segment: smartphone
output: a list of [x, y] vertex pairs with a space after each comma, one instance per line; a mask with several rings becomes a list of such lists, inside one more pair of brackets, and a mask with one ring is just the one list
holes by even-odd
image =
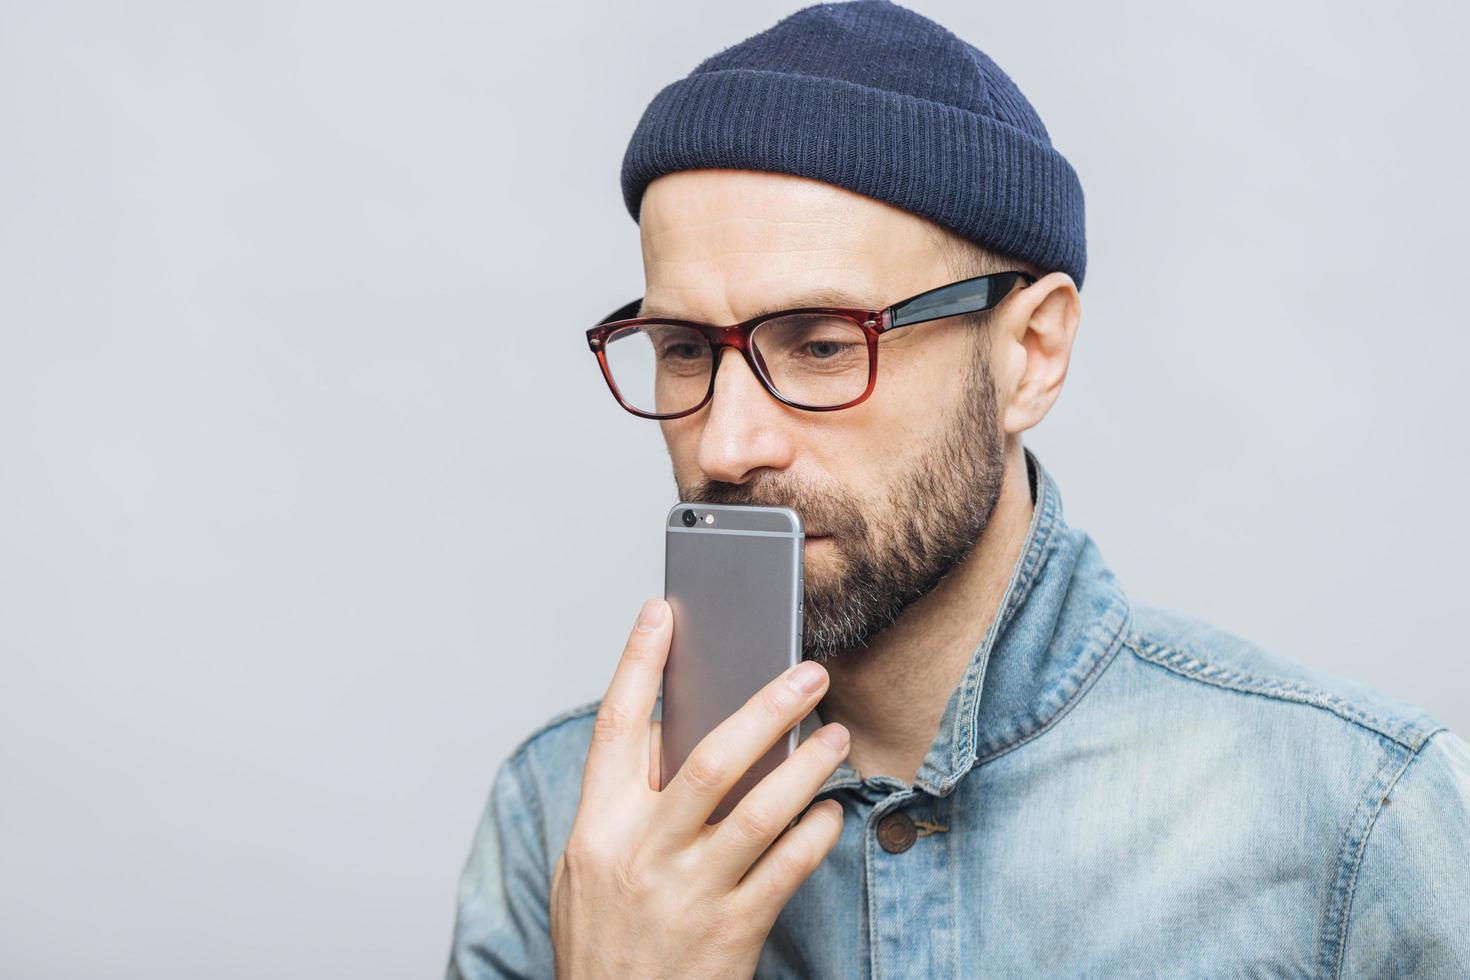
[[[667, 786], [697, 744], [766, 684], [802, 659], [804, 528], [800, 515], [790, 507], [678, 503], [669, 511], [666, 526], [665, 595], [673, 614], [672, 641], [662, 678], [661, 747], [661, 786]], [[747, 770], [706, 821], [721, 821], [749, 790], [796, 750], [800, 721]]]

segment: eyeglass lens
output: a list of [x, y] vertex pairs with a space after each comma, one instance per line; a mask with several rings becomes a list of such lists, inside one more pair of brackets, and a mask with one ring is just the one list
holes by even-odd
[[[762, 321], [749, 336], [753, 353], [772, 387], [787, 401], [816, 408], [841, 405], [860, 397], [868, 385], [870, 364], [865, 331], [857, 324], [842, 317], [820, 314], [793, 314]], [[605, 358], [615, 386], [626, 404], [648, 414], [674, 414], [692, 409], [704, 400], [715, 365], [712, 344], [701, 331], [675, 324], [651, 323], [618, 330], [605, 340]]]

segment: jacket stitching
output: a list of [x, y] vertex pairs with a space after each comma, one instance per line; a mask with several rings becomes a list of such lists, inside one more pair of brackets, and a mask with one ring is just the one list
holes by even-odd
[[1374, 817], [1371, 807], [1375, 796], [1381, 797], [1392, 780], [1387, 774], [1402, 762], [1392, 743], [1384, 745], [1385, 751], [1344, 825], [1337, 850], [1336, 872], [1330, 883], [1329, 900], [1320, 915], [1318, 969], [1321, 976], [1332, 977], [1338, 972], [1336, 951], [1341, 933], [1340, 928], [1352, 887], [1354, 859]]
[[1402, 776], [1421, 753], [1417, 749], [1408, 753], [1390, 779], [1379, 789], [1376, 785], [1380, 774], [1393, 760], [1391, 755], [1376, 774], [1364, 803], [1372, 803], [1360, 836], [1349, 861], [1340, 872], [1339, 879], [1346, 875], [1346, 881], [1342, 885], [1342, 898], [1338, 914], [1339, 919], [1335, 936], [1328, 937], [1323, 950], [1323, 960], [1330, 960], [1331, 977], [1340, 978], [1345, 959], [1346, 940], [1358, 875], [1370, 836], [1383, 809], [1384, 803]]
[[982, 644], [983, 652], [977, 669], [968, 669], [961, 683], [961, 694], [952, 728], [955, 738], [947, 773], [937, 773], [926, 763], [921, 766], [919, 776], [927, 780], [935, 774], [939, 777], [934, 783], [935, 789], [946, 794], [975, 763], [965, 764], [964, 760], [974, 758], [980, 747], [979, 712], [984, 680], [995, 645], [1036, 578], [1036, 571], [1043, 563], [1057, 529], [1058, 494], [1049, 476], [1027, 449], [1025, 454], [1034, 461], [1038, 491], [1037, 503], [1027, 532], [1031, 542], [1015, 569]]
[[[971, 757], [980, 749], [980, 734], [979, 713], [984, 687], [984, 675], [988, 673], [989, 659], [994, 654], [994, 647], [1021, 602], [1014, 598], [1006, 604], [1002, 615], [997, 616], [987, 640], [989, 647], [985, 653], [985, 670], [977, 671], [968, 679], [963, 702], [963, 713], [957, 713], [957, 719], [968, 718], [970, 722], [967, 732], [956, 748], [960, 758]], [[1022, 593], [1029, 592], [1039, 566], [1051, 540], [1055, 525], [1049, 523], [1027, 556], [1028, 565], [1019, 570], [1017, 583]], [[946, 779], [949, 784], [958, 781]]]
[[[1025, 601], [1036, 581], [1036, 571], [1043, 562], [1058, 525], [1057, 516], [1057, 503], [1052, 486], [1043, 488], [1043, 511], [1038, 520], [1038, 536], [1028, 551], [1015, 588], [1008, 597], [1002, 613], [998, 618], [1003, 630], [1015, 612]], [[1050, 485], [1049, 478], [1044, 481]]]
[[1408, 749], [1417, 751], [1428, 737], [1423, 732], [1403, 724], [1394, 724], [1366, 711], [1345, 699], [1296, 682], [1261, 676], [1209, 663], [1173, 647], [1135, 633], [1128, 637], [1127, 644], [1140, 658], [1183, 676], [1222, 688], [1311, 705], [1331, 712], [1346, 720], [1387, 738]]
[[1024, 745], [1046, 733], [1068, 714], [1097, 681], [1112, 662], [1123, 643], [1132, 619], [1131, 611], [1125, 599], [1122, 606], [1122, 622], [1110, 639], [1107, 647], [1076, 683], [1075, 689], [1070, 692], [1054, 712], [1043, 720], [1036, 714], [1026, 720], [1039, 723], [1034, 729], [1027, 731], [1023, 728], [1022, 733], [1010, 741], [1001, 744], [976, 760], [975, 768], [985, 764]]

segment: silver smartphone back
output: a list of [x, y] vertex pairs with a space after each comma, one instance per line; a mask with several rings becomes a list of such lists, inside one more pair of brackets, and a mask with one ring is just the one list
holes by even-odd
[[[673, 612], [673, 635], [663, 676], [661, 786], [667, 786], [698, 742], [774, 678], [799, 662], [801, 655], [804, 528], [799, 514], [792, 508], [680, 503], [669, 511], [666, 527], [665, 596]], [[799, 724], [781, 736], [741, 778], [709, 818], [709, 823], [722, 819], [756, 783], [788, 757], [797, 746]]]

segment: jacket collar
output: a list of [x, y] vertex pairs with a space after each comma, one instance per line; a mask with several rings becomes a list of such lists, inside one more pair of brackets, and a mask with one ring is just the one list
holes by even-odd
[[[1023, 547], [989, 629], [952, 694], [930, 748], [915, 777], [914, 788], [945, 797], [971, 769], [1043, 733], [1083, 695], [1121, 643], [1129, 612], [1127, 601], [1089, 534], [1064, 524], [1060, 492], [1052, 478], [1029, 449], [1023, 449], [1033, 488], [1033, 512]], [[865, 780], [843, 762], [818, 792], [861, 785]], [[887, 775], [868, 778], [868, 784], [893, 790], [908, 788], [901, 780]], [[803, 739], [823, 723], [815, 709], [799, 726]]]

